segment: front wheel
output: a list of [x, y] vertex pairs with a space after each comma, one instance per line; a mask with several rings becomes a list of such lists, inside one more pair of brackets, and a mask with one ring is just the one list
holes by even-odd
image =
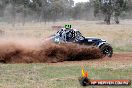
[[107, 44], [103, 44], [100, 48], [101, 51], [104, 56], [112, 57], [113, 51], [113, 49], [110, 44], [106, 43]]

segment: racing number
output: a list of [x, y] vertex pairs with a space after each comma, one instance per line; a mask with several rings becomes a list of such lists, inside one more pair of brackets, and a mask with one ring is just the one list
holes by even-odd
[[66, 30], [67, 29], [70, 29], [71, 27], [71, 25], [65, 25]]

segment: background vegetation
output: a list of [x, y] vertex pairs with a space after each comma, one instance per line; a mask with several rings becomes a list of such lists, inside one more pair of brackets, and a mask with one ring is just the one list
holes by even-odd
[[[6, 22], [10, 23], [14, 25], [14, 24], [19, 22], [20, 23], [25, 24], [25, 22], [48, 22], [52, 21], [54, 22], [62, 20], [96, 20], [95, 16], [94, 18], [95, 12], [96, 14], [98, 10], [96, 9], [99, 9], [98, 5], [95, 5], [94, 2], [98, 3], [99, 0], [90, 0], [89, 2], [85, 2], [77, 3], [75, 4], [73, 0], [0, 0], [0, 21], [2, 22]], [[127, 7], [129, 8], [127, 12], [124, 12], [125, 15], [127, 15], [126, 18], [131, 18], [132, 10], [131, 12], [132, 5], [132, 1], [130, 0], [128, 0], [128, 2]], [[102, 15], [97, 14], [100, 16], [96, 16], [101, 19]]]

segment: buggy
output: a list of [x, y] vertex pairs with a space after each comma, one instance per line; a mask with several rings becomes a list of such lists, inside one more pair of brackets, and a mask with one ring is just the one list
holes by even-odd
[[60, 43], [58, 44], [63, 43], [72, 43], [70, 42], [75, 43], [82, 45], [95, 46], [99, 48], [104, 56], [112, 57], [113, 51], [113, 50], [112, 46], [108, 43], [107, 44], [106, 40], [95, 38], [89, 37], [85, 37], [80, 33], [81, 32], [75, 29], [73, 29], [70, 27], [67, 28], [66, 26], [65, 28], [61, 28], [58, 32], [51, 36], [50, 39], [56, 43]]

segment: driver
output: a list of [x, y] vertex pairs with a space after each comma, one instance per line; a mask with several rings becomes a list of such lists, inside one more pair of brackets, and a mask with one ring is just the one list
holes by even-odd
[[62, 41], [67, 42], [75, 42], [81, 40], [82, 40], [83, 36], [81, 34], [78, 30], [74, 29], [71, 28], [71, 25], [66, 25], [70, 27], [61, 28], [60, 31], [57, 32], [57, 35], [59, 35]]
[[66, 28], [62, 34], [62, 35], [63, 40], [65, 40], [65, 42], [70, 42], [74, 41], [75, 37], [75, 32], [72, 28], [68, 28], [67, 30]]
[[76, 42], [80, 40], [83, 40], [84, 38], [81, 33], [77, 30], [75, 29], [69, 28], [65, 29], [67, 28], [63, 29], [63, 31], [61, 35], [63, 35], [61, 37], [64, 42]]

